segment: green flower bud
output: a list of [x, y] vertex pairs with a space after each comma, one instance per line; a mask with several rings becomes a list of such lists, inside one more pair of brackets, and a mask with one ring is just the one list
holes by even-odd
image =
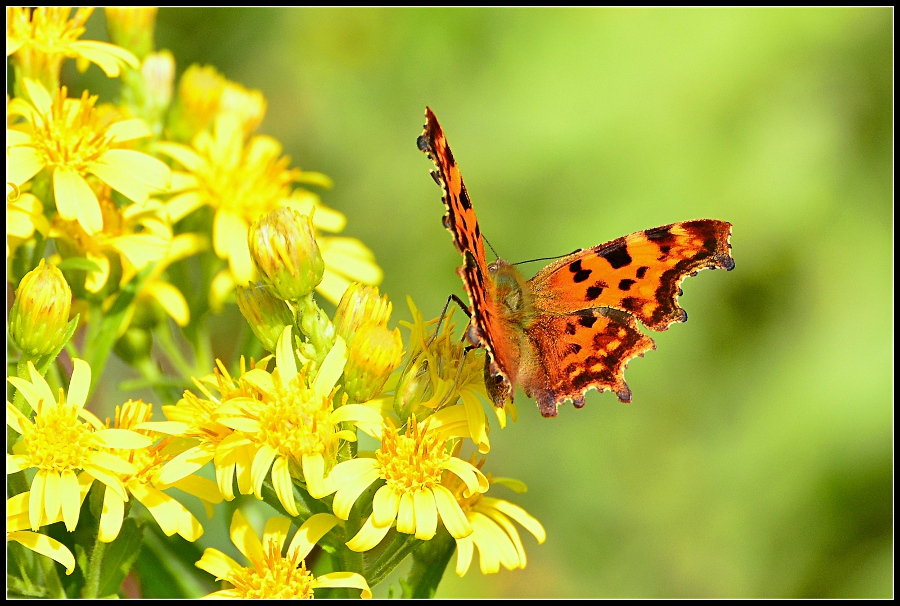
[[333, 319], [336, 334], [342, 337], [348, 343], [352, 343], [355, 333], [365, 324], [369, 324], [385, 326], [391, 314], [392, 306], [386, 294], [380, 298], [378, 288], [373, 286], [364, 286], [354, 282], [346, 290], [339, 303]]
[[315, 238], [310, 218], [286, 207], [282, 207], [258, 219], [251, 227], [249, 233], [249, 249], [254, 262], [277, 296], [286, 301], [295, 301], [309, 295], [321, 281], [324, 273], [324, 262]]
[[52, 353], [62, 347], [67, 332], [72, 295], [71, 290], [62, 273], [57, 267], [45, 263], [43, 258], [38, 267], [27, 273], [20, 282], [9, 316], [9, 337], [25, 356], [36, 358]]
[[253, 332], [261, 342], [267, 351], [274, 353], [278, 339], [285, 327], [292, 324], [293, 318], [292, 314], [286, 303], [272, 294], [264, 285], [258, 283], [253, 285], [243, 286], [237, 286], [235, 291], [238, 307], [250, 326]]
[[366, 324], [358, 331], [350, 345], [344, 376], [344, 389], [352, 401], [364, 402], [378, 395], [392, 372], [401, 362], [403, 351], [402, 339], [398, 329], [391, 331], [380, 325]]
[[433, 393], [434, 389], [432, 377], [429, 371], [429, 361], [425, 353], [420, 351], [404, 370], [395, 390], [394, 403], [394, 410], [404, 423], [412, 414], [417, 413], [422, 408], [420, 404], [429, 400]]

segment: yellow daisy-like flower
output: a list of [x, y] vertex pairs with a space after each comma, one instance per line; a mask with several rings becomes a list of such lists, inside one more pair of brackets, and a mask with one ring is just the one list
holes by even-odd
[[376, 435], [382, 442], [374, 458], [358, 458], [340, 463], [330, 473], [327, 482], [332, 490], [337, 489], [333, 502], [334, 512], [341, 519], [347, 519], [356, 500], [373, 482], [382, 479], [387, 482], [374, 494], [373, 511], [359, 532], [346, 545], [351, 549], [359, 552], [371, 550], [383, 539], [396, 520], [398, 532], [415, 535], [417, 539], [427, 540], [435, 536], [439, 518], [454, 538], [462, 538], [472, 533], [472, 528], [452, 493], [442, 483], [446, 471], [454, 474], [466, 485], [466, 495], [486, 491], [488, 487], [487, 479], [475, 466], [452, 455], [448, 449], [445, 422], [451, 425], [457, 420], [448, 418], [457, 414], [461, 406], [436, 413], [423, 423], [418, 423], [414, 417], [410, 418], [405, 433], [398, 430], [388, 418]]
[[242, 566], [225, 554], [213, 548], [207, 548], [196, 566], [231, 584], [231, 588], [215, 592], [205, 597], [214, 598], [249, 599], [308, 599], [314, 597], [314, 590], [320, 588], [355, 588], [360, 590], [362, 598], [372, 598], [372, 593], [365, 579], [357, 573], [335, 572], [314, 576], [306, 567], [305, 559], [317, 542], [338, 523], [338, 519], [329, 514], [315, 514], [300, 526], [287, 548], [286, 555], [281, 555], [291, 524], [291, 519], [279, 516], [267, 520], [261, 541], [238, 509], [233, 516], [230, 532], [233, 543], [250, 562], [250, 566]]
[[326, 472], [334, 463], [341, 441], [356, 441], [355, 431], [341, 428], [341, 423], [352, 422], [366, 426], [382, 422], [380, 413], [361, 404], [334, 406], [335, 386], [343, 371], [346, 360], [346, 345], [339, 337], [313, 378], [309, 376], [309, 365], [298, 369], [291, 344], [291, 327], [287, 326], [276, 346], [277, 367], [271, 374], [260, 369], [247, 372], [243, 378], [264, 395], [260, 400], [233, 398], [220, 411], [220, 422], [236, 431], [236, 436], [219, 446], [216, 457], [228, 457], [235, 448], [248, 448], [253, 454], [251, 466], [253, 492], [260, 499], [263, 481], [271, 469], [272, 483], [281, 503], [291, 515], [299, 515], [294, 499], [292, 477], [303, 477], [308, 492], [316, 499], [330, 493], [324, 482]]
[[[114, 451], [110, 453], [131, 463], [138, 471], [120, 476], [128, 493], [145, 506], [167, 536], [177, 533], [188, 541], [194, 541], [203, 534], [203, 528], [197, 519], [178, 501], [162, 491], [170, 487], [159, 480], [159, 474], [162, 467], [173, 455], [166, 449], [169, 439], [143, 448], [130, 451]], [[145, 434], [154, 433], [156, 428], [165, 427], [165, 422], [151, 422], [152, 406], [140, 401], [130, 400], [116, 408], [114, 428], [132, 430]], [[105, 492], [98, 537], [100, 541], [110, 542], [118, 536], [124, 517], [126, 501], [114, 492], [109, 490]], [[211, 505], [221, 502], [222, 498], [215, 483], [207, 479], [195, 476], [188, 476], [170, 485], [202, 500], [206, 506], [208, 514], [212, 514]]]
[[93, 234], [87, 232], [80, 221], [68, 221], [60, 217], [54, 219], [50, 235], [56, 240], [63, 257], [83, 257], [96, 264], [100, 270], [88, 272], [85, 281], [85, 289], [94, 293], [103, 290], [114, 269], [118, 279], [118, 285], [124, 285], [146, 266], [163, 258], [169, 250], [173, 237], [161, 202], [151, 200], [144, 204], [132, 204], [124, 208], [118, 208], [112, 201], [110, 188], [103, 186], [98, 188], [97, 204], [102, 216], [102, 228]]
[[50, 225], [44, 213], [43, 205], [37, 197], [30, 193], [17, 194], [13, 192], [7, 196], [7, 258], [14, 254], [18, 247], [32, 239], [36, 233], [46, 239], [49, 233]]
[[107, 449], [132, 450], [148, 446], [151, 442], [149, 438], [129, 430], [105, 428], [98, 418], [84, 408], [90, 384], [90, 367], [84, 360], [74, 359], [74, 368], [67, 395], [61, 388], [56, 397], [46, 381], [29, 361], [30, 382], [14, 376], [8, 379], [19, 391], [36, 414], [33, 422], [7, 401], [7, 424], [24, 438], [13, 446], [13, 454], [7, 457], [7, 475], [30, 468], [38, 468], [31, 485], [29, 504], [29, 520], [33, 531], [61, 513], [68, 531], [74, 530], [80, 514], [79, 474], [99, 480], [106, 485], [108, 492], [115, 492], [124, 502], [129, 499], [120, 475], [138, 473], [136, 466], [110, 453]]
[[87, 177], [92, 175], [133, 201], [142, 204], [146, 203], [151, 192], [162, 190], [170, 185], [171, 172], [164, 163], [140, 151], [122, 148], [133, 140], [150, 136], [150, 131], [144, 121], [130, 118], [105, 125], [94, 108], [97, 98], [84, 93], [80, 99], [68, 99], [65, 86], [52, 95], [38, 82], [26, 79], [22, 82], [32, 102], [17, 98], [9, 102], [9, 114], [23, 117], [25, 122], [7, 130], [7, 179], [19, 187], [47, 167], [50, 173], [58, 213], [66, 220], [77, 220], [88, 234], [95, 234], [103, 228], [103, 216], [98, 198]]
[[[220, 492], [226, 500], [234, 499], [233, 484], [236, 475], [241, 495], [253, 493], [250, 478], [250, 463], [253, 453], [245, 453], [245, 449], [232, 449], [228, 456], [216, 455], [219, 446], [232, 438], [233, 430], [220, 422], [223, 406], [233, 398], [245, 400], [262, 398], [262, 394], [246, 380], [245, 359], [241, 358], [240, 378], [231, 377], [224, 365], [218, 359], [216, 371], [199, 380], [194, 378], [194, 383], [204, 397], [200, 397], [188, 390], [175, 406], [163, 406], [163, 411], [169, 421], [167, 425], [155, 427], [156, 431], [164, 432], [181, 438], [181, 451], [172, 460], [165, 464], [159, 475], [159, 480], [165, 484], [173, 484], [192, 474], [214, 459], [217, 482]], [[266, 357], [254, 366], [263, 370], [271, 357]]]
[[[463, 576], [469, 568], [473, 557], [474, 547], [478, 548], [480, 568], [484, 575], [498, 572], [501, 564], [508, 570], [525, 567], [527, 562], [526, 553], [517, 529], [509, 519], [515, 520], [527, 530], [542, 544], [546, 538], [546, 533], [540, 522], [520, 507], [506, 500], [485, 496], [480, 493], [466, 495], [468, 487], [449, 475], [444, 482], [457, 500], [473, 530], [468, 537], [456, 538], [457, 550], [456, 574]], [[525, 492], [526, 487], [520, 482], [506, 478], [493, 478], [488, 474], [488, 483], [504, 485], [518, 493]], [[483, 458], [478, 464], [479, 469], [484, 463]]]
[[[249, 227], [257, 218], [283, 206], [291, 207], [302, 214], [311, 215], [314, 229], [335, 233], [342, 230], [346, 222], [343, 215], [319, 204], [317, 196], [308, 191], [293, 188], [293, 183], [307, 183], [329, 186], [331, 181], [322, 174], [288, 168], [289, 158], [281, 156], [281, 145], [273, 138], [262, 135], [247, 137], [233, 111], [216, 116], [212, 132], [202, 131], [194, 138], [192, 147], [171, 143], [159, 143], [157, 148], [183, 166], [189, 174], [176, 174], [177, 193], [168, 203], [169, 215], [174, 223], [202, 206], [209, 206], [215, 211], [212, 232], [214, 250], [219, 257], [228, 260], [229, 270], [217, 276], [212, 297], [220, 302], [238, 283], [243, 284], [254, 280], [254, 270], [248, 246]], [[336, 304], [352, 280], [373, 285], [383, 278], [370, 250], [356, 239], [316, 236], [325, 262], [325, 275], [317, 290]]]
[[57, 84], [62, 61], [67, 58], [75, 58], [81, 71], [87, 67], [87, 63], [96, 63], [110, 78], [118, 77], [125, 65], [135, 69], [139, 66], [137, 58], [130, 52], [115, 45], [98, 41], [78, 40], [85, 30], [84, 25], [94, 8], [79, 8], [70, 20], [71, 7], [40, 7], [32, 9], [21, 7], [7, 7], [7, 57], [11, 56], [22, 77], [38, 79], [46, 83], [52, 88]]
[[[395, 389], [394, 408], [402, 420], [409, 416], [426, 414], [432, 410], [440, 410], [461, 400], [468, 420], [468, 435], [477, 445], [481, 453], [489, 452], [488, 426], [483, 407], [482, 401], [489, 402], [484, 383], [484, 350], [466, 351], [465, 343], [453, 336], [454, 326], [450, 320], [453, 310], [441, 320], [441, 332], [434, 335], [431, 326], [438, 320], [433, 320], [426, 325], [421, 314], [409, 298], [408, 300], [413, 318], [413, 324], [403, 322], [399, 324], [410, 329], [408, 361], [400, 376]], [[505, 425], [506, 417], [503, 409], [496, 409], [501, 428]], [[510, 405], [508, 409], [515, 415], [515, 408]]]

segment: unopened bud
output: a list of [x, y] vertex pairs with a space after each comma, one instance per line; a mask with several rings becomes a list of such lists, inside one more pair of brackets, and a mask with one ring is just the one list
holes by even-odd
[[250, 228], [248, 242], [251, 255], [255, 264], [276, 295], [286, 301], [295, 301], [310, 294], [321, 281], [324, 273], [324, 262], [315, 238], [310, 218], [286, 207], [282, 207], [258, 219]]
[[344, 338], [347, 343], [352, 343], [356, 333], [363, 325], [368, 324], [386, 326], [392, 310], [392, 305], [388, 299], [387, 295], [379, 296], [378, 288], [373, 286], [364, 286], [353, 282], [346, 290], [339, 303], [333, 319], [336, 334]]
[[285, 327], [292, 324], [292, 314], [286, 303], [272, 294], [266, 286], [257, 283], [252, 285], [236, 287], [235, 293], [238, 306], [254, 333], [267, 351], [274, 353], [279, 338]]
[[364, 402], [378, 395], [392, 372], [399, 364], [402, 358], [403, 350], [402, 338], [398, 329], [391, 331], [381, 325], [367, 324], [358, 331], [350, 345], [345, 372], [344, 389], [352, 401]]
[[43, 258], [38, 267], [27, 273], [20, 282], [9, 316], [9, 337], [24, 355], [35, 358], [49, 354], [62, 347], [67, 332], [72, 295], [71, 290], [62, 273], [57, 267], [45, 263]]

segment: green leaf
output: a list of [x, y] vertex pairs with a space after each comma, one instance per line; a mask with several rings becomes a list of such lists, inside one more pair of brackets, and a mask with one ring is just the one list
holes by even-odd
[[143, 530], [147, 522], [134, 518], [126, 518], [116, 539], [108, 545], [103, 557], [98, 595], [103, 597], [116, 595], [123, 582], [141, 551], [141, 546], [143, 538]]

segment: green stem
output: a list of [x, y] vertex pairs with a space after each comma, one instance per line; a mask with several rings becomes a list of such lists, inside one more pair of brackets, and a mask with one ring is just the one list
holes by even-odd
[[456, 548], [455, 540], [442, 526], [436, 535], [414, 554], [413, 565], [407, 580], [406, 586], [411, 593], [408, 597], [415, 598], [430, 598], [434, 596], [448, 564]]
[[314, 351], [316, 363], [321, 363], [334, 343], [334, 327], [330, 320], [317, 304], [312, 293], [303, 298], [292, 302], [295, 307], [297, 318], [297, 323], [301, 331], [308, 339]]
[[382, 582], [410, 553], [411, 553], [421, 546], [424, 542], [415, 538], [414, 536], [402, 533], [396, 533], [393, 540], [383, 552], [377, 560], [369, 566], [364, 575], [371, 588]]
[[94, 599], [98, 597], [101, 574], [101, 567], [106, 548], [106, 543], [101, 542], [98, 537], [94, 543], [88, 563], [88, 568], [85, 574], [85, 584], [82, 590], [82, 597], [88, 599]]

